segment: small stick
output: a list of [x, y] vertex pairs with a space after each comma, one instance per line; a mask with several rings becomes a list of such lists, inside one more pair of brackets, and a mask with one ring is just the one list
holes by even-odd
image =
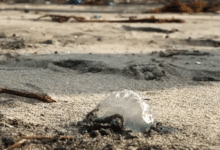
[[61, 136], [63, 135], [59, 136], [53, 135], [54, 136], [49, 136], [43, 135], [45, 136], [22, 136], [22, 138], [9, 147], [3, 150], [9, 150], [17, 147], [22, 145], [24, 143], [29, 139], [56, 139], [56, 138], [60, 140], [65, 139], [73, 139], [73, 136]]
[[57, 137], [58, 136], [54, 135], [48, 136], [45, 135], [41, 136], [22, 136], [23, 139], [57, 139], [55, 138], [62, 139], [73, 139], [73, 136], [65, 136], [61, 135]]
[[47, 17], [51, 17], [53, 21], [56, 21], [62, 23], [67, 21], [71, 18], [72, 18], [77, 22], [94, 23], [92, 22], [97, 23], [101, 23], [105, 22], [110, 23], [184, 23], [185, 21], [181, 19], [177, 19], [173, 18], [169, 19], [157, 19], [153, 17], [155, 16], [153, 16], [149, 18], [135, 19], [137, 18], [130, 18], [126, 20], [87, 20], [86, 18], [77, 16], [69, 16], [53, 15], [48, 15], [50, 14], [46, 15], [40, 17], [34, 20], [36, 21], [42, 18]]
[[10, 128], [14, 128], [15, 127], [11, 125], [4, 122], [0, 122], [0, 126], [5, 126]]
[[57, 102], [48, 96], [43, 96], [38, 94], [26, 92], [22, 92], [8, 89], [2, 88], [0, 88], [0, 93], [3, 93], [10, 94], [23, 97], [32, 98], [39, 100], [43, 102], [50, 103], [55, 102]]
[[3, 150], [9, 150], [17, 147], [20, 146], [28, 140], [24, 139], [20, 139], [20, 140], [16, 142], [12, 145], [9, 147]]

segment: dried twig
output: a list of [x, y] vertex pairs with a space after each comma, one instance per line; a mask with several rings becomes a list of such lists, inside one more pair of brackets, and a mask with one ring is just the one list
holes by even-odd
[[23, 97], [32, 98], [39, 100], [43, 102], [50, 103], [55, 102], [57, 102], [48, 96], [43, 96], [38, 94], [26, 92], [22, 92], [8, 89], [2, 88], [0, 88], [0, 93], [3, 93], [10, 94]]
[[52, 19], [52, 21], [63, 23], [63, 22], [67, 22], [71, 17], [66, 16], [54, 15], [46, 15], [42, 16], [34, 20], [36, 21], [42, 18], [47, 17], [51, 17]]
[[40, 136], [34, 135], [36, 136], [27, 136], [23, 135], [22, 138], [25, 139], [60, 139], [58, 140], [63, 139], [73, 139], [73, 136], [67, 136], [59, 135], [61, 136], [53, 135], [49, 136], [45, 135]]
[[152, 16], [149, 18], [135, 19], [137, 18], [130, 18], [126, 20], [87, 20], [87, 19], [83, 17], [73, 16], [68, 16], [52, 15], [46, 15], [42, 16], [34, 20], [38, 20], [45, 17], [51, 17], [52, 19], [52, 21], [60, 22], [60, 23], [68, 21], [71, 17], [72, 18], [77, 22], [82, 22], [86, 23], [87, 21], [87, 23], [92, 22], [97, 23], [101, 23], [105, 22], [110, 23], [184, 23], [185, 21], [181, 19], [177, 19], [173, 18], [169, 19], [157, 19], [153, 16]]
[[61, 136], [63, 135], [58, 136], [54, 135], [50, 136], [45, 135], [41, 136], [36, 136], [38, 135], [32, 136], [28, 136], [22, 135], [21, 139], [19, 140], [9, 147], [3, 150], [9, 150], [20, 146], [26, 142], [28, 140], [39, 139], [37, 140], [44, 139], [52, 139], [50, 140], [56, 139], [61, 140], [66, 139], [71, 140], [69, 139], [73, 139], [73, 136]]
[[10, 128], [14, 128], [15, 127], [11, 125], [4, 122], [0, 122], [0, 126], [5, 126]]
[[28, 140], [25, 139], [20, 139], [20, 140], [16, 142], [12, 145], [9, 147], [3, 150], [9, 150], [17, 147], [22, 145], [23, 144]]

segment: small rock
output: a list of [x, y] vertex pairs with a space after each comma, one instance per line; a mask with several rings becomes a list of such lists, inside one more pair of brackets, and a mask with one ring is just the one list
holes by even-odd
[[97, 41], [102, 41], [102, 39], [103, 38], [99, 37], [98, 36]]
[[161, 51], [159, 53], [160, 58], [161, 57], [168, 57], [168, 56], [165, 52]]
[[101, 17], [102, 16], [96, 15], [92, 16], [97, 19]]
[[25, 13], [29, 13], [29, 10], [27, 9], [24, 10]]
[[152, 40], [148, 42], [150, 43], [148, 44], [154, 43], [156, 43]]
[[45, 44], [53, 44], [53, 41], [51, 40], [47, 40], [41, 43]]
[[100, 136], [100, 132], [97, 130], [92, 130], [94, 131], [90, 132], [90, 137], [94, 138], [98, 136]]
[[145, 80], [150, 80], [154, 78], [154, 76], [152, 72], [145, 72], [144, 75]]

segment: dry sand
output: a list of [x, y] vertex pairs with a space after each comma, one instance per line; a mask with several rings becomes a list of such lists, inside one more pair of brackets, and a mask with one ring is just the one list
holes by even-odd
[[[16, 11], [0, 11], [0, 59], [0, 87], [49, 95], [58, 102], [54, 103], [44, 103], [34, 99], [15, 96], [8, 94], [0, 94], [0, 148], [6, 148], [19, 138], [19, 134], [32, 135], [55, 135], [59, 134], [72, 135], [76, 138], [72, 141], [50, 141], [34, 140], [14, 149], [147, 149], [220, 149], [220, 110], [220, 96], [220, 49], [219, 14], [154, 14], [158, 18], [174, 18], [184, 19], [187, 23], [179, 24], [161, 24], [139, 23], [128, 24], [124, 23], [77, 23], [73, 20], [63, 23], [52, 22], [50, 18], [45, 18], [38, 21], [32, 21], [47, 12], [40, 12], [36, 15], [34, 10], [27, 13]], [[178, 131], [167, 134], [152, 133], [149, 135], [134, 133], [137, 138], [127, 140], [125, 136], [118, 137], [118, 135], [113, 133], [107, 136], [99, 136], [95, 138], [88, 137], [88, 134], [81, 135], [77, 133], [74, 123], [83, 119], [109, 92], [125, 90], [125, 89], [136, 91], [143, 98], [151, 99], [146, 101], [153, 108], [152, 113], [156, 122], [161, 122], [163, 126], [173, 127]], [[153, 14], [142, 14], [137, 11], [138, 7], [128, 8], [135, 13], [99, 13], [102, 19], [123, 19], [130, 16], [149, 17]], [[160, 52], [168, 49], [183, 50], [199, 50], [200, 52], [163, 57]], [[61, 6], [59, 9], [76, 10], [99, 9], [99, 7], [79, 7]], [[82, 16], [88, 19], [96, 13], [52, 13], [57, 14]], [[29, 8], [57, 9], [59, 6], [29, 6]], [[12, 6], [1, 4], [0, 8], [22, 8], [22, 5]], [[200, 55], [205, 51], [208, 55]], [[105, 10], [101, 6], [100, 11]], [[111, 11], [111, 7], [106, 9]]]

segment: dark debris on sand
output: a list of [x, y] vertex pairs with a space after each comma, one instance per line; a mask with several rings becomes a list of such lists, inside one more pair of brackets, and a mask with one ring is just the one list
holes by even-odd
[[7, 37], [9, 38], [0, 38], [0, 48], [5, 49], [9, 49], [14, 50], [18, 49], [25, 48], [25, 43], [24, 39], [17, 37], [9, 37], [11, 38]]
[[125, 68], [124, 69], [123, 71], [126, 75], [134, 77], [135, 79], [150, 80], [160, 80], [161, 78], [166, 76], [165, 73], [165, 71], [155, 64], [133, 64], [135, 65], [131, 65]]
[[146, 11], [146, 12], [157, 13], [164, 13], [168, 12], [175, 13], [199, 13], [203, 12], [203, 13], [207, 12], [211, 12], [216, 13], [219, 9], [220, 11], [220, 4], [219, 2], [215, 3], [207, 2], [200, 0], [189, 1], [188, 3], [184, 3], [179, 0], [172, 0], [171, 2], [164, 6], [160, 8], [155, 9], [150, 11]]
[[[67, 128], [76, 128], [75, 132], [67, 136], [71, 136], [71, 138], [61, 139], [60, 138], [31, 138], [23, 144], [17, 147], [17, 149], [26, 149], [30, 148], [30, 145], [35, 146], [41, 149], [55, 149], [59, 150], [63, 149], [65, 150], [80, 149], [94, 150], [94, 149], [98, 150], [109, 149], [113, 150], [120, 149], [129, 149], [150, 150], [154, 149], [159, 150], [163, 150], [162, 145], [157, 145], [148, 143], [148, 138], [151, 138], [153, 136], [161, 136], [167, 134], [171, 134], [173, 128], [168, 128], [164, 126], [159, 122], [151, 126], [151, 128], [144, 133], [135, 132], [130, 130], [126, 130], [123, 126], [124, 119], [122, 115], [117, 114], [101, 119], [95, 114], [96, 110], [92, 110], [85, 118], [85, 119], [77, 123], [77, 125], [71, 125]], [[7, 148], [13, 144], [18, 140], [20, 135], [15, 138], [12, 134], [9, 136], [5, 136], [10, 133], [10, 129], [4, 132], [2, 129], [0, 136], [0, 148]], [[22, 129], [27, 130], [25, 123], [18, 121], [17, 122], [19, 128], [19, 132]], [[35, 134], [36, 127], [29, 130], [31, 135]], [[58, 137], [61, 135], [66, 135], [66, 133], [62, 133], [58, 131], [56, 133]], [[1, 122], [2, 119], [7, 120], [3, 115], [0, 120]], [[13, 133], [18, 128], [13, 128]], [[52, 129], [47, 129], [49, 130], [44, 130], [49, 132]], [[21, 128], [23, 123], [25, 126]], [[38, 128], [42, 130], [40, 125]], [[45, 133], [46, 136], [49, 133]], [[23, 132], [19, 134], [26, 133]], [[43, 137], [41, 132], [40, 136], [41, 135]], [[53, 136], [56, 137], [56, 135]]]

